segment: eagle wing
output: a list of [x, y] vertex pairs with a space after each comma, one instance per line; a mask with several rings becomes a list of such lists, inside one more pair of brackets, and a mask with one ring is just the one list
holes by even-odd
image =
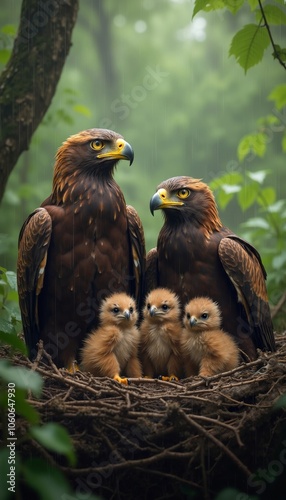
[[145, 290], [144, 292], [146, 296], [151, 290], [152, 290], [158, 287], [159, 286], [158, 277], [158, 257], [157, 248], [153, 248], [148, 251], [146, 259], [145, 285]]
[[143, 299], [144, 289], [144, 278], [146, 262], [145, 244], [144, 233], [142, 223], [136, 211], [132, 206], [128, 205], [126, 208], [127, 210], [127, 214], [128, 224], [130, 239], [132, 255], [132, 270], [134, 274], [135, 278], [135, 288], [134, 293], [137, 303], [140, 307]]
[[30, 355], [32, 356], [39, 339], [38, 297], [42, 289], [49, 245], [51, 237], [52, 227], [52, 221], [48, 212], [43, 208], [38, 208], [29, 216], [23, 225], [19, 236], [17, 270], [17, 274], [19, 301], [21, 311], [24, 334]]
[[221, 239], [218, 249], [218, 253], [223, 267], [235, 288], [237, 293], [238, 299], [244, 307], [248, 322], [251, 327], [253, 340], [256, 346], [261, 349], [265, 349], [275, 351], [275, 342], [273, 333], [273, 329], [265, 282], [266, 276], [266, 272], [264, 268], [259, 254], [254, 247], [240, 238], [234, 235], [230, 235]]

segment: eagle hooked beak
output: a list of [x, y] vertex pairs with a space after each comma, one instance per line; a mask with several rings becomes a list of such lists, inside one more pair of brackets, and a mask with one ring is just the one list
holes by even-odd
[[152, 215], [154, 215], [154, 210], [162, 209], [171, 208], [182, 206], [184, 205], [184, 203], [180, 201], [172, 199], [172, 198], [169, 194], [165, 189], [161, 188], [154, 194], [150, 201], [150, 210]]
[[125, 160], [129, 160], [131, 166], [132, 162], [133, 164], [134, 156], [134, 152], [132, 147], [128, 142], [121, 138], [120, 138], [115, 141], [115, 148], [103, 153], [100, 153], [96, 156], [99, 158], [108, 158], [116, 160], [125, 159]]

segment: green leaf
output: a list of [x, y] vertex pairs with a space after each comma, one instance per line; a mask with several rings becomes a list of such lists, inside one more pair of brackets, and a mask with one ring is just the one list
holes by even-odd
[[271, 187], [267, 187], [260, 191], [259, 195], [257, 199], [258, 202], [261, 206], [266, 207], [267, 207], [275, 202], [276, 197], [276, 193], [275, 189]]
[[241, 190], [241, 186], [240, 185], [230, 184], [222, 184], [222, 186], [221, 187], [226, 194], [233, 194], [239, 192]]
[[253, 172], [249, 171], [247, 172], [247, 176], [252, 180], [257, 182], [262, 185], [266, 177], [270, 172], [267, 170], [261, 170], [259, 171]]
[[239, 161], [243, 161], [247, 155], [253, 153], [259, 157], [263, 157], [266, 151], [267, 138], [265, 134], [261, 133], [255, 134], [250, 134], [242, 138], [238, 146], [237, 154], [238, 154]]
[[252, 67], [261, 61], [265, 50], [270, 45], [270, 40], [267, 32], [265, 28], [254, 24], [247, 24], [233, 37], [229, 52], [229, 56], [233, 55], [245, 71], [245, 74], [248, 69]]
[[[273, 25], [277, 25], [286, 24], [286, 14], [278, 7], [274, 5], [266, 4], [263, 8], [268, 24]], [[261, 11], [260, 9], [257, 9], [256, 14], [256, 18], [258, 22], [260, 21], [262, 16]]]
[[17, 290], [17, 276], [15, 272], [11, 271], [7, 271], [6, 274], [7, 281], [9, 285], [13, 290]]
[[272, 54], [275, 60], [276, 59], [280, 59], [282, 61], [286, 61], [286, 48], [281, 48], [278, 44], [274, 44], [274, 47], [275, 49]]
[[202, 10], [207, 12], [209, 11], [221, 9], [225, 7], [225, 4], [223, 0], [196, 0], [195, 3], [192, 18], [200, 11]]
[[[14, 332], [14, 327], [12, 323], [11, 325], [11, 322], [3, 318], [0, 318], [0, 341], [2, 341], [2, 338], [5, 339], [5, 335], [12, 335]], [[3, 338], [2, 336], [3, 333]]]
[[231, 185], [236, 184], [238, 185], [242, 183], [243, 179], [243, 176], [238, 172], [233, 171], [235, 172], [227, 173], [219, 177], [214, 178], [209, 184], [212, 190], [216, 190], [220, 188], [223, 184], [227, 184]]
[[14, 333], [13, 334], [14, 326], [9, 323], [12, 328], [12, 332], [3, 331], [1, 327], [1, 323], [3, 323], [4, 319], [3, 321], [0, 317], [0, 343], [5, 344], [10, 346], [14, 349], [12, 350], [18, 351], [25, 355], [27, 355], [27, 348], [25, 343]]
[[38, 497], [42, 500], [50, 500], [61, 499], [65, 494], [72, 493], [71, 488], [67, 480], [61, 472], [42, 459], [33, 459], [33, 458], [25, 461], [22, 467], [24, 479], [30, 487], [38, 493]]
[[225, 488], [224, 490], [220, 491], [218, 495], [215, 498], [215, 500], [236, 500], [240, 499], [251, 500], [258, 500], [258, 496], [246, 495], [238, 490], [233, 488]]
[[86, 106], [77, 104], [73, 106], [73, 110], [78, 113], [82, 115], [87, 117], [91, 117], [92, 115], [91, 110]]
[[253, 205], [257, 198], [257, 194], [259, 189], [259, 185], [255, 183], [251, 183], [243, 186], [238, 194], [238, 202], [240, 206], [243, 211], [247, 210], [249, 207]]
[[236, 14], [241, 7], [243, 6], [244, 2], [244, 0], [224, 0], [225, 7], [233, 14]]
[[217, 202], [221, 209], [225, 209], [226, 207], [233, 198], [233, 194], [228, 194], [223, 190], [222, 189], [218, 192], [217, 197]]
[[286, 252], [284, 252], [274, 257], [272, 261], [272, 265], [274, 269], [279, 270], [285, 266], [286, 260]]
[[7, 63], [11, 55], [11, 50], [7, 49], [1, 49], [0, 52], [0, 64], [1, 62], [4, 66]]
[[268, 212], [273, 213], [280, 213], [283, 208], [285, 204], [285, 200], [278, 200], [278, 201], [272, 204], [267, 207]]
[[277, 410], [283, 408], [285, 409], [286, 407], [286, 394], [284, 394], [280, 396], [274, 404], [273, 406], [273, 410]]
[[0, 376], [8, 383], [15, 383], [16, 388], [22, 389], [31, 390], [36, 397], [40, 396], [42, 389], [43, 384], [43, 380], [41, 376], [37, 373], [24, 367], [14, 366], [6, 359], [0, 359]]
[[261, 217], [256, 217], [250, 219], [244, 223], [242, 225], [247, 228], [258, 228], [265, 229], [269, 230], [270, 228], [269, 222]]
[[274, 101], [277, 109], [282, 109], [286, 104], [286, 84], [283, 84], [276, 86], [272, 91], [268, 97], [268, 99]]
[[0, 31], [4, 34], [8, 35], [9, 36], [16, 36], [17, 32], [17, 30], [16, 26], [11, 24], [6, 24], [8, 25], [3, 26]]
[[76, 459], [74, 448], [70, 437], [68, 433], [65, 428], [58, 424], [51, 422], [41, 426], [34, 426], [30, 428], [30, 433], [34, 439], [35, 439], [43, 446], [49, 450], [65, 455], [68, 459], [71, 465], [75, 465]]
[[248, 0], [248, 3], [252, 12], [253, 11], [257, 8], [257, 0]]

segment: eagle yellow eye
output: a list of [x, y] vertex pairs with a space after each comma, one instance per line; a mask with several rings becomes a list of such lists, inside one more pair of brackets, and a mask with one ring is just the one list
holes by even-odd
[[183, 199], [187, 198], [190, 194], [190, 190], [186, 188], [184, 188], [180, 189], [177, 193], [177, 196], [182, 199]]
[[104, 145], [103, 141], [99, 140], [95, 140], [90, 143], [91, 148], [98, 151], [102, 149]]

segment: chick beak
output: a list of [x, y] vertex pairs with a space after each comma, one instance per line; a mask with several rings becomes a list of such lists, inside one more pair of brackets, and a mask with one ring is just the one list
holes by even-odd
[[191, 316], [190, 322], [189, 322], [191, 327], [195, 326], [197, 323], [197, 318], [195, 316]]
[[150, 315], [152, 318], [155, 314], [156, 316], [157, 308], [156, 306], [155, 306], [151, 306], [150, 311]]
[[129, 320], [130, 320], [130, 311], [129, 310], [125, 310], [123, 314], [126, 319]]

